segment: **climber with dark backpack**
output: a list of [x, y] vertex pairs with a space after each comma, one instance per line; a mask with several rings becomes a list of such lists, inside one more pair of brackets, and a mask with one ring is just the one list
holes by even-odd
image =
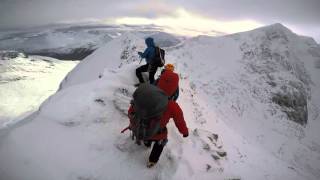
[[149, 168], [155, 165], [158, 161], [163, 149], [167, 142], [167, 130], [166, 125], [172, 117], [175, 124], [179, 131], [184, 137], [188, 137], [188, 129], [186, 123], [184, 119], [182, 110], [176, 102], [172, 100], [168, 100], [168, 97], [162, 90], [155, 86], [147, 83], [143, 83], [137, 88], [133, 94], [133, 99], [130, 106], [128, 111], [128, 115], [130, 122], [129, 126], [122, 131], [122, 134], [126, 129], [130, 129], [132, 133], [132, 137], [139, 146], [142, 142], [147, 147], [151, 147], [152, 143], [154, 143], [153, 147], [151, 151], [147, 165]]
[[154, 78], [154, 74], [155, 76], [158, 67], [162, 67], [165, 63], [165, 51], [159, 47], [157, 46], [155, 46], [153, 38], [149, 37], [145, 39], [145, 44], [146, 42], [147, 47], [144, 52], [138, 52], [138, 54], [141, 58], [141, 59], [145, 58], [146, 60], [146, 64], [141, 66], [136, 69], [136, 75], [139, 81], [140, 82], [134, 85], [137, 86], [145, 82], [143, 76], [142, 77], [142, 72], [149, 72], [149, 80], [150, 84], [153, 84], [155, 79]]

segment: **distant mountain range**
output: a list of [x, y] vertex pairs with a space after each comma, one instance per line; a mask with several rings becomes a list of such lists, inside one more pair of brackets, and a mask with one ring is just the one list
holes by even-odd
[[141, 37], [150, 36], [154, 37], [159, 46], [166, 47], [179, 44], [181, 38], [159, 31], [159, 27], [153, 26], [147, 26], [143, 27], [139, 26], [131, 26], [123, 25], [119, 26], [99, 25], [72, 25], [65, 24], [61, 25], [54, 25], [14, 31], [0, 31], [0, 50], [6, 50], [23, 52], [29, 55], [40, 55], [66, 60], [81, 60], [106, 43], [126, 32], [133, 32]]

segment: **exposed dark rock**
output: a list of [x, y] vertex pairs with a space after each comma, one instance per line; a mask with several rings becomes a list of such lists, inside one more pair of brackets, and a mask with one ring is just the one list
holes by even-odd
[[215, 160], [219, 160], [220, 158], [220, 157], [214, 154], [211, 154], [211, 157]]
[[219, 134], [212, 133], [211, 136], [207, 136], [207, 137], [210, 141], [210, 142], [216, 146], [217, 145], [218, 135]]
[[125, 44], [126, 45], [120, 55], [120, 58], [122, 61], [119, 66], [119, 68], [123, 66], [125, 64], [127, 64], [131, 62], [138, 61], [140, 58], [137, 53], [136, 50], [137, 48], [132, 40], [128, 39], [124, 39], [123, 44]]
[[0, 51], [0, 59], [4, 60], [8, 60], [14, 58], [21, 57], [26, 58], [27, 56], [27, 55], [21, 52], [17, 51]]
[[199, 137], [199, 133], [197, 128], [196, 127], [193, 131], [193, 135]]
[[[307, 98], [305, 94], [300, 90], [301, 91], [297, 90], [298, 91], [287, 91], [286, 93], [280, 92], [273, 95], [272, 100], [272, 101], [280, 106], [281, 106], [281, 110], [285, 113], [289, 119], [304, 126], [307, 124], [308, 118]], [[293, 88], [291, 87], [286, 87], [289, 88]]]
[[97, 98], [99, 99], [95, 99], [94, 101], [104, 106], [106, 105], [103, 99]]
[[209, 145], [210, 144], [205, 143], [204, 145], [203, 143], [203, 149], [207, 151], [210, 151], [211, 149]]
[[217, 151], [217, 154], [221, 157], [223, 157], [227, 156], [227, 152], [223, 151]]
[[74, 49], [73, 49], [68, 52], [59, 52], [59, 50], [52, 49], [36, 51], [31, 52], [27, 52], [28, 54], [33, 55], [39, 55], [43, 56], [52, 57], [57, 59], [66, 60], [81, 60], [83, 59], [94, 52], [97, 49], [93, 48], [76, 48]]
[[206, 165], [206, 170], [207, 172], [212, 168], [211, 165], [207, 164]]

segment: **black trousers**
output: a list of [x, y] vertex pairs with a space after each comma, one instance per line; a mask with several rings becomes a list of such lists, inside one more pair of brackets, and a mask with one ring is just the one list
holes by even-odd
[[157, 163], [163, 150], [163, 149], [167, 142], [167, 139], [163, 139], [165, 140], [151, 141], [153, 140], [147, 141], [145, 141], [144, 144], [148, 147], [150, 147], [152, 143], [153, 141], [154, 143], [154, 144], [151, 152], [149, 158], [149, 162], [152, 162]]
[[150, 84], [153, 84], [155, 80], [154, 77], [154, 76], [156, 72], [158, 67], [154, 65], [151, 65], [147, 63], [148, 64], [143, 65], [136, 69], [136, 75], [138, 78], [140, 83], [144, 83], [145, 82], [142, 76], [142, 72], [149, 72], [149, 78]]

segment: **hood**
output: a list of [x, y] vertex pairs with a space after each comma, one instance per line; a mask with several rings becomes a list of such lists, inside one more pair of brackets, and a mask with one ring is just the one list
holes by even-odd
[[150, 37], [149, 37], [145, 39], [145, 44], [146, 42], [147, 47], [154, 47], [155, 46], [154, 43], [154, 39]]

